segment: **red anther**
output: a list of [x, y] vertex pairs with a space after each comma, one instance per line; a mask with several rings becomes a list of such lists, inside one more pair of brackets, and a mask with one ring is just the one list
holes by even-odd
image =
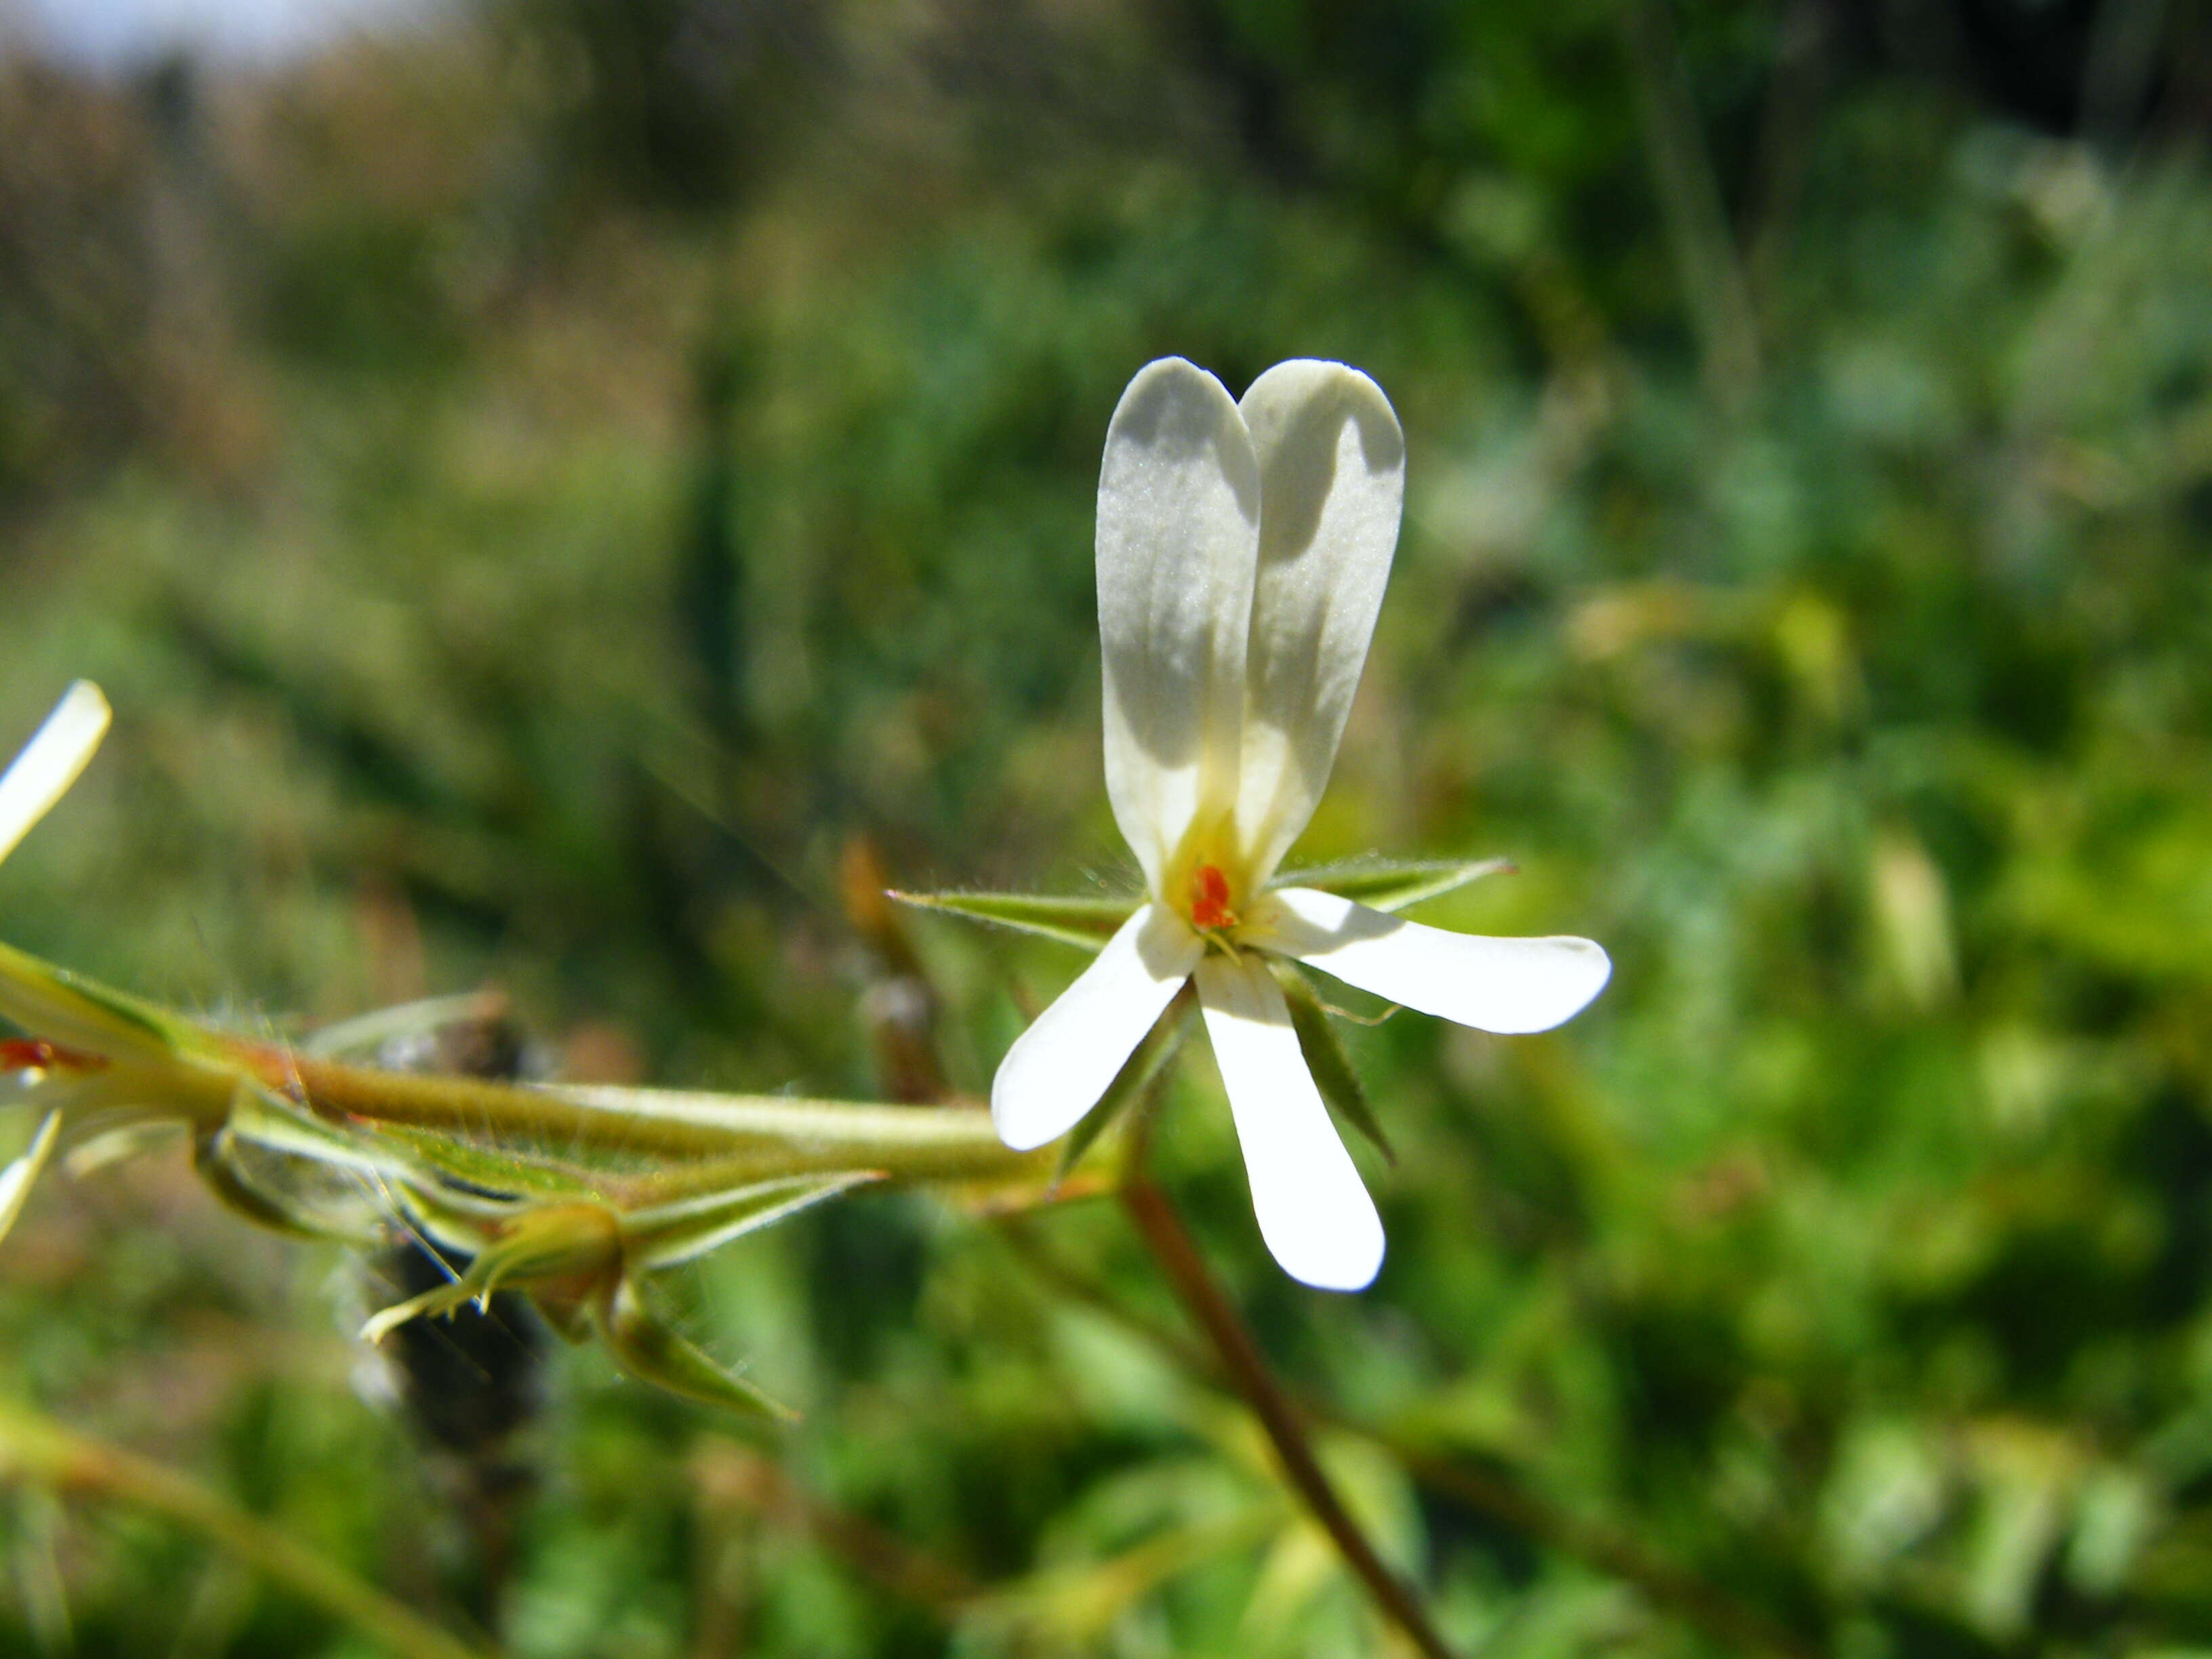
[[62, 1048], [40, 1038], [0, 1040], [0, 1073], [29, 1070], [50, 1071], [54, 1069], [93, 1070], [106, 1063], [100, 1058]]
[[1203, 864], [1192, 874], [1191, 924], [1201, 930], [1213, 930], [1233, 927], [1237, 920], [1227, 906], [1231, 890], [1225, 877], [1217, 866]]
[[54, 1056], [52, 1046], [41, 1041], [33, 1039], [10, 1039], [0, 1042], [0, 1073], [51, 1068]]

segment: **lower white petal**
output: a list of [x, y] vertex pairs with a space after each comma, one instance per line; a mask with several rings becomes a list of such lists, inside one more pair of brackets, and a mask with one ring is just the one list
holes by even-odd
[[1189, 975], [1203, 951], [1202, 942], [1178, 917], [1161, 905], [1147, 904], [1124, 923], [1087, 969], [1017, 1040], [1004, 1059], [994, 1080], [991, 1104], [994, 1125], [1006, 1145], [1017, 1151], [1030, 1150], [1061, 1136], [1096, 1104], [1121, 1066]]
[[1555, 1027], [1582, 1010], [1607, 982], [1612, 967], [1604, 950], [1592, 941], [1574, 937], [1502, 938], [1463, 934], [1423, 926], [1317, 890], [1286, 888], [1267, 895], [1249, 918], [1245, 935], [1264, 946], [1304, 961], [1352, 985], [1413, 1009], [1491, 1032], [1530, 1034]]
[[29, 743], [0, 777], [0, 858], [4, 858], [70, 787], [96, 750], [110, 722], [110, 708], [98, 688], [87, 680], [74, 683]]
[[1293, 1278], [1317, 1288], [1354, 1291], [1371, 1283], [1382, 1261], [1385, 1243], [1379, 1215], [1324, 1105], [1300, 1049], [1282, 993], [1263, 963], [1209, 954], [1198, 966], [1195, 975], [1207, 1031], [1234, 1115], [1260, 1231], [1274, 1260]]

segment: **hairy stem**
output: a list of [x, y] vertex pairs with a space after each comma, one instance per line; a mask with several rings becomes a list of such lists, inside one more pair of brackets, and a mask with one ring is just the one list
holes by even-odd
[[1132, 1172], [1121, 1188], [1124, 1204], [1176, 1291], [1212, 1343], [1229, 1380], [1260, 1421], [1292, 1487], [1325, 1530], [1384, 1616], [1401, 1629], [1427, 1659], [1453, 1659], [1413, 1589], [1385, 1565], [1340, 1499], [1314, 1453], [1298, 1410], [1271, 1374], [1256, 1344], [1211, 1274], [1164, 1193], [1141, 1172]]
[[85, 1492], [156, 1513], [191, 1530], [301, 1598], [357, 1629], [402, 1659], [489, 1659], [489, 1650], [472, 1646], [441, 1631], [289, 1535], [176, 1472], [128, 1451], [80, 1435], [18, 1402], [0, 1400], [0, 1480], [27, 1481], [65, 1493]]

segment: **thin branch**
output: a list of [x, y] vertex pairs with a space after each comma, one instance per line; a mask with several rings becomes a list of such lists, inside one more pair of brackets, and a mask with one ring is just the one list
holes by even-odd
[[79, 1435], [17, 1401], [0, 1401], [0, 1480], [27, 1480], [64, 1493], [85, 1492], [155, 1512], [199, 1534], [249, 1567], [367, 1635], [401, 1659], [489, 1659], [490, 1650], [466, 1644], [428, 1622], [288, 1534], [174, 1471], [120, 1448]]
[[1814, 151], [1824, 93], [1831, 74], [1834, 30], [1828, 15], [1828, 0], [1791, 0], [1777, 23], [1777, 47], [1754, 155], [1755, 173], [1743, 240], [1749, 249], [1747, 277], [1754, 316], [1771, 346], [1776, 335], [1780, 284]]
[[1741, 413], [1755, 390], [1759, 374], [1759, 346], [1751, 293], [1726, 215], [1711, 159], [1703, 137], [1668, 4], [1670, 0], [1622, 0], [1620, 17], [1627, 59], [1670, 245], [1692, 321], [1697, 331], [1708, 386], [1723, 410], [1732, 415]]
[[1385, 1565], [1343, 1504], [1316, 1457], [1297, 1408], [1273, 1379], [1256, 1344], [1214, 1280], [1164, 1192], [1140, 1172], [1132, 1172], [1121, 1188], [1123, 1202], [1175, 1290], [1211, 1340], [1231, 1381], [1267, 1431], [1286, 1477], [1382, 1613], [1407, 1635], [1426, 1659], [1454, 1659], [1413, 1589]]
[[[1416, 1482], [1561, 1554], [1571, 1557], [1634, 1586], [1649, 1601], [1725, 1647], [1767, 1652], [1784, 1659], [1820, 1659], [1818, 1648], [1765, 1613], [1642, 1546], [1612, 1526], [1580, 1519], [1500, 1474], [1439, 1455], [1409, 1437], [1355, 1419], [1320, 1403], [1294, 1396], [1297, 1407], [1316, 1422], [1366, 1440], [1395, 1458]], [[1024, 1265], [1056, 1291], [1095, 1310], [1154, 1348], [1192, 1379], [1224, 1393], [1238, 1393], [1214, 1352], [1127, 1305], [1060, 1258], [1027, 1218], [1013, 1216], [1000, 1224]]]

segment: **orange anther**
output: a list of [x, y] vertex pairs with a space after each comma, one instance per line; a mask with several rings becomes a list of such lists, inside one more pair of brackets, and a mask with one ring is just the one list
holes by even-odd
[[0, 1074], [27, 1070], [51, 1071], [59, 1068], [89, 1071], [105, 1065], [105, 1060], [96, 1056], [78, 1054], [38, 1038], [0, 1040]]
[[1214, 930], [1235, 926], [1237, 918], [1228, 907], [1230, 890], [1226, 878], [1219, 869], [1211, 865], [1203, 865], [1194, 872], [1191, 884], [1192, 890], [1191, 921], [1200, 930]]

